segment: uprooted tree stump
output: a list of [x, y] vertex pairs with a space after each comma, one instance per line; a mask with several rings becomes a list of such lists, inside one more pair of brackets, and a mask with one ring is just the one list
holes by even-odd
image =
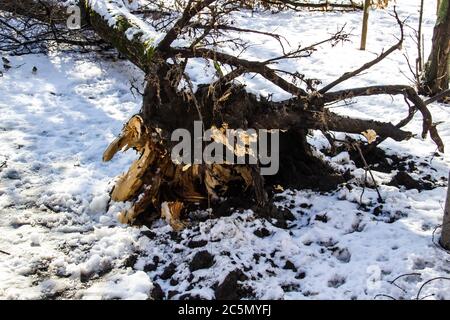
[[[389, 137], [399, 142], [411, 138], [413, 134], [402, 129], [419, 111], [423, 119], [422, 138], [430, 135], [442, 153], [444, 147], [426, 104], [412, 87], [399, 85], [377, 86], [331, 91], [336, 86], [370, 68], [401, 47], [403, 42], [403, 22], [396, 16], [401, 34], [399, 41], [372, 61], [353, 71], [344, 73], [341, 77], [318, 90], [318, 81], [308, 79], [299, 73], [275, 69], [273, 65], [283, 59], [298, 59], [312, 54], [318, 45], [327, 42], [336, 43], [348, 39], [343, 29], [329, 38], [312, 45], [285, 52], [280, 35], [261, 31], [239, 28], [227, 23], [231, 13], [241, 9], [241, 1], [228, 1], [214, 0], [198, 1], [194, 0], [178, 1], [176, 6], [161, 4], [151, 8], [152, 18], [132, 12], [124, 0], [94, 1], [78, 1], [83, 10], [83, 21], [105, 41], [113, 46], [146, 74], [146, 84], [141, 111], [126, 123], [122, 132], [105, 151], [103, 159], [108, 162], [120, 150], [135, 149], [139, 155], [126, 173], [120, 177], [111, 193], [112, 201], [132, 201], [132, 208], [120, 214], [119, 221], [130, 224], [143, 223], [148, 224], [162, 215], [177, 231], [183, 227], [182, 219], [185, 213], [196, 208], [220, 207], [225, 199], [238, 199], [243, 206], [252, 207], [263, 215], [278, 210], [270, 204], [270, 192], [276, 184], [283, 187], [329, 189], [344, 181], [343, 177], [323, 161], [315, 156], [306, 138], [310, 130], [322, 130], [333, 144], [332, 136], [326, 132], [340, 132], [371, 135], [372, 147]], [[193, 133], [195, 121], [201, 121], [204, 129], [214, 129], [214, 141], [224, 144], [224, 129], [282, 130], [280, 137], [280, 169], [277, 175], [262, 177], [260, 164], [229, 164], [205, 163], [188, 165], [172, 161], [171, 154], [174, 145], [170, 138], [173, 131], [181, 128]], [[341, 116], [327, 109], [327, 104], [351, 98], [384, 94], [391, 95], [403, 95], [409, 106], [407, 117], [397, 124]], [[227, 31], [246, 33], [255, 33], [277, 39], [282, 47], [282, 55], [265, 61], [247, 60], [226, 52], [216, 45]], [[259, 75], [292, 95], [290, 99], [277, 102], [250, 93], [234, 79], [248, 73]], [[216, 68], [216, 76], [213, 82], [198, 86], [195, 92], [185, 69], [189, 60], [194, 58], [207, 60]], [[2, 0], [7, 10], [24, 14], [24, 8], [31, 0], [12, 1]], [[142, 24], [165, 25], [159, 41], [150, 38]], [[231, 45], [244, 48], [249, 44], [230, 41]], [[173, 45], [182, 37], [188, 45]], [[224, 72], [225, 65], [232, 71]]]

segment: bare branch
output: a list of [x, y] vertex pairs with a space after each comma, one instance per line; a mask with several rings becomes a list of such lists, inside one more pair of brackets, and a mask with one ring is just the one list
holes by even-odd
[[438, 147], [440, 152], [444, 152], [444, 146], [442, 141], [434, 127], [433, 128], [432, 116], [426, 105], [416, 92], [415, 89], [409, 86], [397, 85], [391, 86], [376, 86], [357, 88], [350, 89], [327, 93], [323, 95], [324, 103], [340, 100], [342, 100], [359, 96], [367, 96], [387, 94], [394, 95], [401, 94], [407, 97], [421, 113], [423, 118], [422, 138], [426, 139], [428, 132], [433, 133], [431, 137]]
[[394, 7], [394, 14], [397, 21], [400, 27], [401, 35], [399, 41], [385, 52], [381, 54], [375, 59], [365, 64], [361, 67], [351, 72], [344, 73], [341, 77], [327, 85], [318, 92], [322, 94], [327, 92], [334, 87], [343, 82], [355, 76], [377, 64], [383, 60], [392, 53], [397, 50], [401, 48], [404, 40], [404, 30], [403, 23], [400, 19]]
[[213, 51], [215, 50], [203, 49], [192, 50], [187, 48], [176, 48], [169, 51], [170, 55], [179, 56], [185, 58], [202, 58], [209, 59], [237, 67], [245, 68], [246, 73], [255, 73], [259, 74], [282, 89], [291, 94], [297, 96], [307, 96], [307, 92], [302, 89], [287, 81], [276, 74], [274, 70], [270, 69], [264, 62], [252, 61], [241, 59], [229, 54]]
[[189, 23], [191, 19], [206, 7], [217, 0], [209, 0], [199, 1], [194, 5], [195, 0], [189, 0], [188, 4], [181, 17], [175, 24], [166, 34], [163, 40], [162, 39], [158, 46], [158, 50], [163, 51], [167, 51], [170, 47], [170, 46], [177, 38], [182, 31], [183, 28]]

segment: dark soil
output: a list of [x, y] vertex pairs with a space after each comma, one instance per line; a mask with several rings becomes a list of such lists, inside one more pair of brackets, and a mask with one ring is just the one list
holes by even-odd
[[270, 236], [270, 231], [265, 228], [261, 228], [256, 230], [255, 229], [254, 233], [257, 237], [262, 238], [264, 238]]
[[209, 242], [205, 240], [201, 240], [195, 241], [196, 240], [192, 240], [187, 243], [187, 247], [192, 248], [198, 248], [203, 247]]
[[238, 300], [248, 295], [250, 293], [244, 288], [238, 282], [247, 280], [247, 276], [239, 269], [235, 269], [235, 270], [229, 273], [225, 278], [222, 283], [219, 284], [215, 290], [215, 296], [217, 300]]
[[291, 130], [280, 134], [280, 147], [279, 151], [280, 159], [280, 165], [278, 174], [265, 177], [267, 186], [280, 185], [285, 188], [302, 189], [309, 189], [321, 191], [329, 191], [334, 189], [340, 184], [345, 182], [344, 176], [336, 172], [323, 161], [312, 155], [311, 148], [306, 141], [306, 136], [307, 132], [303, 130]]
[[[370, 165], [373, 170], [386, 173], [390, 173], [394, 170], [400, 170], [404, 171], [409, 170], [415, 170], [414, 166], [409, 165], [408, 163], [415, 164], [411, 160], [413, 156], [404, 157], [400, 157], [396, 155], [387, 155], [385, 151], [377, 147], [370, 149], [364, 149], [363, 147], [363, 152], [366, 162]], [[364, 168], [364, 163], [358, 151], [357, 150], [353, 150], [349, 152], [350, 158], [355, 164], [359, 168]]]
[[[420, 191], [425, 190], [430, 190], [434, 188], [438, 185], [438, 181], [434, 181], [431, 176], [423, 174], [423, 169], [431, 166], [426, 162], [415, 159], [411, 156], [402, 157], [395, 155], [389, 155], [383, 150], [377, 147], [372, 149], [367, 149], [363, 151], [365, 160], [371, 168], [372, 170], [386, 173], [390, 173], [393, 171], [398, 171], [388, 185], [400, 188], [403, 187], [408, 190], [412, 189], [416, 189]], [[357, 151], [349, 152], [351, 160], [353, 160], [356, 166], [360, 168], [364, 168], [363, 160]], [[409, 174], [414, 173], [421, 175], [421, 179], [415, 179]]]
[[[288, 209], [276, 206], [272, 204], [270, 204], [263, 208], [253, 208], [254, 212], [259, 216], [266, 219], [270, 222], [277, 227], [285, 229], [289, 228], [289, 221], [294, 221], [295, 217]], [[276, 222], [271, 222], [274, 220]]]
[[297, 272], [297, 268], [295, 266], [291, 261], [287, 260], [283, 268], [283, 269], [287, 270], [291, 270], [295, 272]]
[[165, 296], [165, 295], [161, 287], [158, 283], [154, 282], [153, 285], [154, 286], [150, 294], [151, 298], [154, 300], [163, 300]]
[[170, 263], [164, 270], [160, 277], [163, 280], [167, 280], [171, 278], [176, 271], [176, 265], [174, 263]]
[[192, 260], [189, 264], [189, 270], [192, 272], [201, 269], [205, 269], [209, 268], [214, 265], [214, 258], [208, 251], [204, 250], [205, 251], [200, 251], [196, 253]]
[[412, 189], [416, 189], [420, 191], [423, 190], [429, 190], [433, 189], [433, 187], [432, 183], [413, 179], [408, 173], [403, 171], [399, 171], [393, 178], [388, 185], [393, 186], [400, 187], [404, 187], [408, 190]]

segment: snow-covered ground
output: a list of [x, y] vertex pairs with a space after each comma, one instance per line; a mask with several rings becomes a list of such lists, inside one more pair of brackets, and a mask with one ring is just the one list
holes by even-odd
[[[414, 139], [400, 143], [389, 140], [381, 145], [388, 154], [403, 157], [413, 155], [410, 173], [414, 178], [435, 181], [436, 188], [419, 192], [386, 185], [397, 172], [385, 173], [374, 170], [385, 203], [379, 208], [374, 190], [367, 188], [361, 198], [364, 170], [356, 168], [345, 153], [331, 160], [338, 169], [350, 169], [355, 177], [350, 189], [344, 186], [332, 193], [286, 190], [278, 203], [289, 208], [296, 217], [287, 230], [278, 228], [249, 211], [235, 213], [231, 216], [196, 223], [178, 234], [161, 220], [151, 230], [119, 225], [115, 217], [124, 204], [107, 204], [114, 179], [136, 158], [131, 150], [107, 164], [101, 162], [102, 152], [120, 130], [127, 119], [139, 110], [141, 98], [130, 93], [131, 82], [141, 85], [144, 76], [128, 62], [105, 60], [93, 55], [76, 56], [65, 53], [54, 53], [48, 56], [36, 55], [10, 58], [12, 69], [1, 69], [0, 88], [0, 299], [47, 299], [60, 298], [145, 299], [152, 296], [176, 299], [194, 297], [212, 299], [217, 295], [230, 294], [218, 285], [226, 278], [230, 284], [234, 274], [239, 280], [238, 296], [251, 299], [372, 299], [381, 293], [397, 299], [415, 299], [422, 284], [435, 277], [450, 277], [450, 256], [433, 244], [433, 232], [442, 220], [450, 157], [436, 154], [436, 146], [429, 140]], [[332, 48], [326, 44], [311, 57], [281, 65], [327, 82], [371, 59], [394, 41], [399, 29], [388, 11], [371, 11], [368, 51], [358, 51], [361, 13], [282, 13], [275, 18], [269, 14], [255, 15], [251, 21], [246, 13], [236, 17], [236, 23], [282, 34], [294, 45], [299, 42], [305, 45], [326, 37], [343, 25], [354, 34], [351, 42]], [[378, 84], [408, 84], [408, 68], [403, 53], [415, 57], [415, 43], [408, 36], [402, 52], [397, 52], [365, 74], [343, 84], [340, 88]], [[355, 104], [334, 107], [334, 111], [359, 117], [380, 118], [395, 122], [403, 118], [408, 111], [403, 99], [387, 97], [359, 98]], [[446, 147], [450, 148], [450, 107], [436, 103], [430, 107]], [[426, 284], [418, 298], [450, 299], [450, 281], [436, 280]], [[245, 56], [262, 58], [272, 55], [276, 44], [272, 39], [252, 36], [259, 45], [249, 49]], [[397, 0], [399, 14], [413, 26], [417, 26], [419, 1]], [[428, 53], [434, 23], [435, 1], [426, 0], [424, 31]], [[266, 95], [275, 89], [257, 77], [247, 81], [249, 89]], [[198, 83], [204, 81], [204, 68], [199, 61], [189, 65], [192, 80]], [[320, 149], [328, 142], [317, 132], [309, 139]], [[406, 128], [418, 134], [421, 128], [420, 115]], [[196, 270], [203, 263], [205, 268]]]

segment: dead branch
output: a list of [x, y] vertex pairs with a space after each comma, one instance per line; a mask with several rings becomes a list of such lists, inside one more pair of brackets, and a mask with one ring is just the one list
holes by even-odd
[[307, 96], [307, 92], [302, 89], [287, 81], [279, 76], [263, 62], [253, 61], [238, 58], [232, 55], [207, 49], [200, 49], [192, 50], [185, 48], [176, 48], [169, 51], [173, 56], [179, 56], [185, 58], [204, 58], [214, 60], [219, 62], [237, 67], [241, 67], [245, 69], [245, 73], [257, 73], [287, 92], [295, 96]]
[[405, 96], [408, 100], [412, 102], [417, 109], [421, 112], [423, 119], [422, 138], [426, 138], [428, 133], [430, 133], [431, 137], [438, 147], [440, 152], [444, 152], [444, 145], [433, 125], [432, 116], [426, 105], [416, 92], [414, 88], [407, 86], [374, 86], [350, 89], [328, 93], [324, 94], [323, 98], [325, 102], [329, 102], [347, 99], [360, 96], [368, 96], [384, 94], [396, 95], [401, 94]]
[[344, 73], [343, 75], [334, 81], [319, 90], [319, 93], [323, 94], [327, 92], [334, 87], [343, 82], [351, 78], [356, 76], [362, 72], [369, 69], [383, 60], [395, 51], [401, 49], [404, 39], [404, 30], [403, 23], [400, 19], [394, 7], [394, 15], [400, 28], [400, 33], [401, 33], [399, 41], [394, 45], [386, 51], [382, 53], [376, 58], [357, 69], [351, 72]]
[[172, 43], [174, 42], [182, 31], [185, 26], [189, 23], [191, 19], [206, 7], [210, 5], [217, 0], [209, 0], [201, 1], [189, 0], [189, 1], [181, 17], [175, 24], [166, 34], [163, 40], [158, 44], [158, 50], [163, 51], [167, 51]]
[[50, 47], [58, 46], [66, 50], [68, 49], [79, 52], [102, 51], [111, 48], [104, 41], [87, 28], [83, 27], [79, 30], [71, 30], [67, 28], [66, 23], [69, 15], [64, 7], [52, 2], [42, 1], [22, 0], [18, 1], [0, 0], [0, 51], [15, 55], [20, 55], [32, 53], [47, 53]]
[[363, 6], [352, 1], [348, 3], [336, 3], [327, 1], [323, 2], [304, 2], [292, 0], [262, 0], [263, 3], [267, 5], [278, 6], [285, 9], [295, 10], [296, 11], [304, 9], [327, 10], [338, 10], [347, 11], [362, 10]]
[[423, 283], [418, 291], [416, 298], [416, 300], [423, 300], [420, 297], [422, 290], [423, 292], [424, 287], [428, 285], [430, 283], [435, 281], [440, 280], [450, 281], [450, 278], [448, 277], [436, 277], [431, 279], [430, 279], [426, 281]]

